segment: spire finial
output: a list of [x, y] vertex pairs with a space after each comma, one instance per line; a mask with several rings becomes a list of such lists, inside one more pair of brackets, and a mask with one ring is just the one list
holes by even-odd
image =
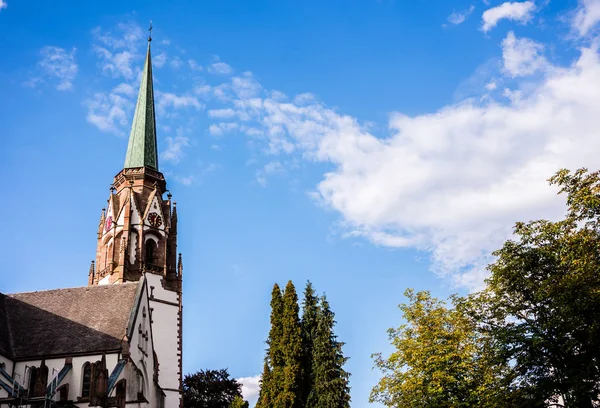
[[152, 24], [152, 20], [150, 20], [150, 25], [148, 31], [149, 31], [148, 42], [151, 42], [152, 41], [152, 37], [151, 36], [153, 27]]

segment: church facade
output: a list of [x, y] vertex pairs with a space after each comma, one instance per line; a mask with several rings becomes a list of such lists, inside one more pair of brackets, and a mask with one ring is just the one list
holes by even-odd
[[123, 169], [115, 176], [106, 208], [102, 210], [97, 236], [97, 252], [89, 270], [88, 286], [75, 288], [0, 295], [0, 407], [162, 407], [171, 408], [182, 407], [182, 254], [177, 255], [177, 211], [158, 163], [150, 39]]

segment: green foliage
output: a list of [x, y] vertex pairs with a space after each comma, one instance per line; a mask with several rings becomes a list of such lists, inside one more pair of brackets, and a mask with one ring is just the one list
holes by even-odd
[[283, 384], [281, 392], [277, 396], [275, 405], [284, 408], [293, 408], [302, 406], [301, 394], [302, 368], [302, 347], [301, 330], [299, 314], [298, 298], [292, 281], [288, 281], [283, 297], [282, 341], [281, 345], [284, 363], [283, 372]]
[[271, 327], [267, 341], [268, 347], [263, 372], [257, 408], [297, 408], [304, 407], [327, 408], [348, 408], [350, 399], [348, 382], [349, 374], [341, 368], [347, 360], [342, 353], [343, 343], [338, 342], [333, 332], [335, 323], [333, 314], [324, 296], [320, 301], [309, 281], [304, 293], [302, 322], [300, 322], [298, 300], [293, 283], [289, 281], [282, 296], [279, 287], [275, 285], [272, 297]]
[[317, 311], [317, 325], [314, 335], [312, 347], [312, 376], [313, 382], [311, 391], [308, 395], [306, 407], [315, 408], [350, 408], [350, 399], [349, 374], [342, 367], [348, 359], [343, 356], [342, 349], [343, 343], [338, 342], [333, 330], [335, 325], [334, 315], [325, 296], [320, 298], [320, 306]]
[[302, 334], [303, 360], [302, 399], [305, 403], [307, 401], [311, 391], [314, 387], [313, 358], [313, 346], [317, 333], [317, 320], [319, 311], [318, 299], [311, 283], [307, 281], [302, 306], [303, 311], [301, 324]]
[[234, 379], [229, 377], [229, 374], [225, 368], [220, 370], [201, 370], [194, 374], [186, 375], [183, 382], [184, 408], [229, 408], [237, 397], [241, 398], [241, 384]]
[[279, 395], [283, 389], [283, 384], [285, 360], [284, 360], [282, 343], [283, 339], [283, 297], [279, 285], [275, 284], [272, 291], [271, 304], [270, 329], [267, 341], [267, 347], [264, 368], [261, 380], [261, 387], [258, 401], [255, 408], [271, 408], [275, 402], [275, 397]]
[[501, 249], [494, 253], [498, 260], [488, 267], [491, 272], [487, 290], [472, 297], [485, 306], [474, 314], [483, 324], [483, 330], [502, 344], [502, 358], [513, 363], [514, 384], [525, 400], [535, 402], [554, 400], [561, 395], [566, 407], [591, 407], [600, 405], [600, 320], [598, 316], [600, 308], [600, 180], [598, 172], [589, 173], [585, 168], [573, 173], [563, 169], [550, 179], [551, 184], [559, 185], [561, 193], [567, 193], [567, 218], [557, 222], [542, 220], [515, 224], [515, 239], [507, 241]]
[[444, 302], [432, 297], [428, 291], [415, 293], [410, 289], [404, 292], [410, 303], [399, 305], [407, 322], [398, 328], [388, 330], [389, 336], [395, 351], [386, 359], [380, 354], [375, 355], [375, 366], [384, 372], [384, 376], [371, 392], [370, 402], [376, 401], [390, 407], [487, 407], [500, 406], [496, 403], [503, 398], [501, 386], [503, 367], [495, 364], [490, 357], [490, 351], [493, 346], [489, 339], [479, 334], [475, 322], [464, 312], [460, 298], [453, 299], [454, 304], [462, 307], [448, 308]]
[[243, 400], [243, 398], [239, 396], [237, 396], [233, 401], [231, 405], [230, 404], [230, 408], [249, 408], [249, 404], [248, 401]]
[[566, 194], [567, 211], [565, 219], [555, 222], [544, 220], [517, 223], [514, 230], [514, 238], [505, 242], [502, 248], [495, 252], [496, 261], [488, 267], [491, 274], [484, 290], [464, 298], [452, 297], [453, 309], [426, 293], [407, 291], [408, 304], [400, 305], [407, 323], [388, 332], [396, 351], [386, 359], [376, 354], [375, 364], [385, 375], [371, 393], [371, 400], [381, 402], [388, 406], [434, 407], [487, 406], [545, 407], [554, 404], [570, 408], [600, 406], [600, 232], [600, 173], [580, 169], [573, 173], [561, 169], [549, 182], [560, 187], [560, 194]]

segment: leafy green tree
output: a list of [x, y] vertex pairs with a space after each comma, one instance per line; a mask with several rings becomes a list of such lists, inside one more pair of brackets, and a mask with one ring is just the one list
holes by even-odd
[[294, 408], [302, 406], [302, 391], [301, 387], [302, 375], [302, 349], [301, 328], [300, 324], [298, 298], [292, 281], [288, 281], [283, 297], [282, 341], [281, 346], [284, 364], [282, 390], [276, 397], [274, 406], [285, 408]]
[[496, 362], [493, 341], [478, 333], [476, 322], [466, 313], [465, 306], [472, 306], [458, 298], [452, 300], [457, 307], [448, 308], [444, 302], [432, 297], [429, 292], [417, 292], [410, 289], [404, 293], [410, 302], [399, 306], [403, 313], [406, 323], [395, 329], [389, 329], [388, 333], [395, 350], [387, 359], [380, 354], [375, 355], [375, 366], [383, 372], [384, 376], [372, 390], [370, 398], [371, 403], [377, 401], [388, 407], [490, 407], [507, 406], [504, 382], [506, 367]]
[[567, 210], [566, 219], [556, 222], [542, 220], [515, 224], [515, 238], [506, 242], [494, 255], [498, 258], [489, 268], [491, 274], [486, 291], [473, 296], [474, 301], [486, 307], [473, 308], [473, 314], [482, 324], [482, 329], [501, 345], [502, 358], [513, 365], [513, 386], [518, 389], [522, 398], [531, 405], [555, 401], [561, 396], [566, 407], [587, 407], [600, 406], [600, 174], [581, 169], [573, 173], [561, 169], [549, 182], [560, 187], [560, 193], [566, 194]]
[[302, 401], [306, 402], [314, 386], [313, 359], [313, 346], [317, 333], [317, 329], [319, 309], [318, 299], [314, 289], [310, 281], [306, 285], [304, 293], [304, 297], [302, 305], [303, 310], [301, 323], [302, 335], [302, 351], [303, 355], [302, 374]]
[[325, 296], [322, 295], [316, 317], [317, 325], [313, 338], [312, 351], [312, 374], [313, 382], [311, 391], [308, 396], [305, 407], [316, 408], [350, 408], [350, 401], [349, 373], [342, 369], [347, 360], [342, 353], [343, 342], [337, 342], [337, 337], [334, 333], [335, 320], [329, 304]]
[[233, 402], [237, 397], [241, 398], [241, 384], [229, 376], [227, 369], [219, 370], [201, 370], [193, 374], [186, 375], [183, 381], [184, 408], [229, 408]]
[[276, 399], [283, 390], [284, 366], [285, 364], [282, 345], [283, 345], [283, 298], [281, 290], [278, 284], [274, 284], [271, 299], [271, 310], [270, 323], [271, 327], [267, 341], [267, 347], [264, 368], [261, 380], [261, 387], [258, 401], [255, 408], [271, 408], [275, 403]]

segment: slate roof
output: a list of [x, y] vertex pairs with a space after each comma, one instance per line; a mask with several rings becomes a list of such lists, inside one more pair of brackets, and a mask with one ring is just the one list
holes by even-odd
[[4, 295], [0, 293], [0, 353], [13, 359], [20, 360], [46, 356], [99, 352], [120, 349], [122, 337], [126, 334], [129, 317], [135, 302], [138, 283], [121, 284], [61, 289]]

